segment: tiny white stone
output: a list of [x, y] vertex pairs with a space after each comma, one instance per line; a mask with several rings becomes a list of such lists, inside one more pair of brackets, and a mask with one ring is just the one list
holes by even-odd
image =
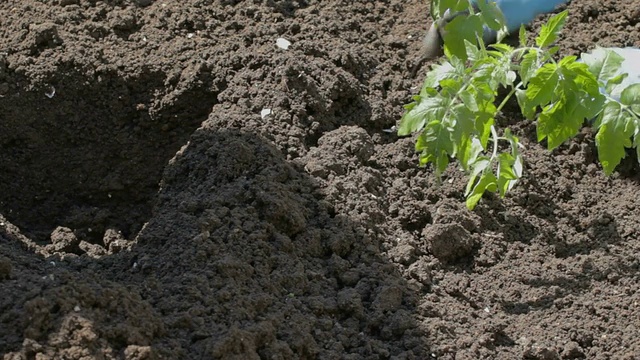
[[272, 114], [272, 110], [270, 108], [266, 108], [261, 110], [261, 118], [264, 119], [268, 116]]
[[276, 41], [276, 45], [280, 48], [287, 50], [291, 44], [291, 42], [283, 38], [278, 38]]
[[53, 98], [55, 95], [56, 91], [54, 87], [52, 86], [50, 86], [50, 90], [47, 92], [45, 92], [45, 95], [49, 98]]

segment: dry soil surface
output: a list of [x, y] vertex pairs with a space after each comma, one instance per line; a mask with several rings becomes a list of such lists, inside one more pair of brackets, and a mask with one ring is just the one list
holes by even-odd
[[[411, 68], [419, 56], [420, 40], [429, 25], [428, 3], [417, 0], [359, 1], [321, 0], [111, 0], [0, 1], [0, 355], [8, 359], [640, 359], [640, 182], [637, 159], [630, 155], [612, 177], [606, 177], [598, 166], [593, 133], [587, 128], [574, 140], [551, 152], [535, 142], [535, 128], [510, 107], [503, 120], [525, 142], [526, 176], [506, 199], [486, 196], [473, 213], [463, 207], [464, 176], [452, 166], [438, 187], [430, 168], [418, 168], [412, 140], [383, 131], [395, 125], [426, 73], [426, 65], [412, 79]], [[640, 1], [573, 0], [568, 6], [570, 17], [560, 43], [562, 56], [601, 46], [640, 46]], [[287, 51], [276, 46], [279, 36], [292, 42]]]

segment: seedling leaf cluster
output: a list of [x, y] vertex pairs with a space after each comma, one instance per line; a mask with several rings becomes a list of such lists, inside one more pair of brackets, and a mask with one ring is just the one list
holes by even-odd
[[[467, 208], [473, 209], [481, 199], [485, 192], [492, 192], [504, 197], [523, 175], [524, 163], [520, 141], [508, 128], [502, 129], [497, 126], [496, 118], [507, 102], [515, 96], [524, 118], [536, 122], [537, 141], [546, 140], [548, 149], [552, 150], [576, 135], [587, 120], [597, 129], [596, 142], [599, 159], [605, 173], [610, 175], [625, 155], [625, 148], [635, 148], [640, 158], [640, 84], [635, 84], [623, 89], [617, 89], [627, 75], [619, 73], [623, 58], [611, 50], [598, 48], [590, 54], [583, 54], [580, 60], [574, 55], [555, 60], [558, 49], [554, 44], [565, 23], [568, 14], [566, 10], [555, 15], [540, 29], [533, 44], [529, 46], [524, 25], [519, 32], [519, 45], [515, 47], [500, 42], [506, 31], [504, 17], [494, 2], [478, 1], [479, 12], [475, 12], [468, 0], [431, 0], [431, 14], [436, 20], [448, 11], [469, 11], [456, 17], [444, 27], [444, 47], [445, 59], [430, 70], [420, 91], [407, 106], [398, 128], [398, 135], [403, 136], [417, 133], [415, 148], [419, 156], [420, 165], [432, 164], [438, 180], [453, 158], [469, 176], [465, 192]], [[488, 31], [496, 31], [498, 42], [488, 46], [484, 44], [483, 35]], [[498, 92], [505, 88], [507, 95], [498, 102]], [[619, 98], [608, 95], [619, 93]]]

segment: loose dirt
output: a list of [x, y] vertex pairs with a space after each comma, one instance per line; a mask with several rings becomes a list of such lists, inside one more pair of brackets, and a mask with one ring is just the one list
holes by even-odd
[[[506, 199], [486, 196], [474, 212], [466, 211], [463, 200], [464, 177], [452, 167], [438, 187], [429, 168], [418, 168], [412, 140], [383, 131], [395, 125], [428, 67], [409, 77], [429, 21], [427, 3], [420, 1], [324, 1], [194, 0], [174, 1], [16, 0], [0, 2], [0, 355], [8, 359], [640, 359], [640, 216], [640, 179], [637, 160], [631, 153], [612, 177], [603, 176], [590, 129], [551, 153], [535, 142], [535, 129], [511, 107], [503, 119], [526, 145], [526, 176]], [[567, 7], [571, 14], [559, 43], [563, 56], [602, 46], [640, 46], [640, 1], [573, 0]], [[288, 51], [275, 46], [279, 36], [291, 41]]]

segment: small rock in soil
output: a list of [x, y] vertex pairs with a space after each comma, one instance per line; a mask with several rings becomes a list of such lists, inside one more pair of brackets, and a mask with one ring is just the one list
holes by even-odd
[[107, 255], [107, 253], [106, 249], [99, 245], [86, 242], [87, 241], [81, 241], [79, 245], [79, 248], [83, 251], [89, 256], [93, 258], [98, 258], [102, 256]]
[[374, 306], [382, 311], [386, 311], [398, 309], [401, 305], [403, 296], [402, 289], [397, 286], [387, 286], [382, 289], [378, 294], [374, 302]]
[[430, 286], [432, 283], [431, 266], [423, 259], [419, 259], [419, 260], [410, 265], [408, 269], [408, 275], [413, 279], [417, 281], [424, 286]]
[[424, 228], [423, 235], [426, 240], [428, 251], [438, 259], [445, 263], [451, 263], [469, 255], [474, 247], [475, 242], [470, 233], [463, 227], [459, 224], [453, 223], [451, 224], [435, 224]]
[[60, 226], [53, 230], [50, 236], [51, 244], [46, 246], [46, 251], [57, 252], [64, 252], [73, 253], [79, 251], [79, 241], [71, 229], [64, 227]]
[[541, 347], [535, 346], [525, 351], [523, 355], [523, 359], [540, 360], [559, 360], [560, 358], [559, 354], [555, 351], [551, 349], [546, 347]]
[[103, 241], [105, 246], [110, 254], [118, 253], [124, 249], [129, 248], [130, 242], [126, 240], [120, 232], [114, 229], [107, 229], [103, 237]]
[[580, 346], [577, 342], [573, 341], [566, 343], [563, 350], [563, 351], [561, 355], [563, 359], [577, 359], [586, 358], [586, 357]]

